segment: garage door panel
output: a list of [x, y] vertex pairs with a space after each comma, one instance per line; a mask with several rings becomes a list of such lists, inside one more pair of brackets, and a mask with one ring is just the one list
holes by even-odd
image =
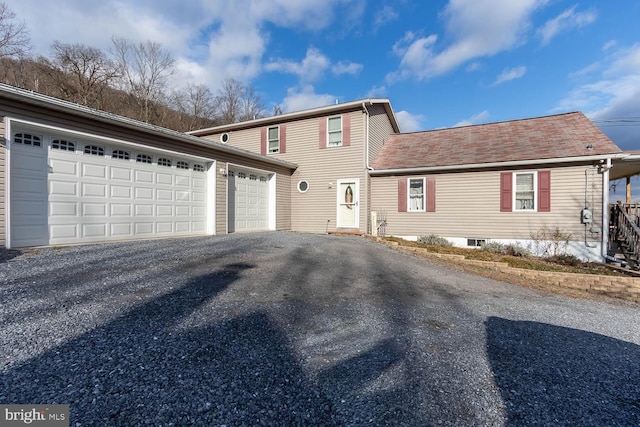
[[168, 174], [164, 173], [157, 173], [156, 176], [157, 184], [164, 185], [172, 186], [173, 184], [173, 175]]
[[137, 183], [141, 183], [154, 184], [154, 173], [150, 171], [145, 171], [138, 170], [134, 171], [135, 178], [135, 182]]
[[112, 236], [123, 237], [132, 237], [132, 223], [111, 223], [110, 226], [110, 233]]
[[91, 238], [107, 238], [107, 227], [105, 223], [99, 223], [97, 224], [81, 224], [82, 236], [80, 237]]
[[50, 180], [49, 185], [49, 194], [53, 196], [70, 196], [77, 197], [78, 189], [78, 183], [69, 181], [64, 181]]
[[133, 216], [153, 216], [154, 205], [144, 205], [136, 204], [135, 207], [135, 215]]
[[77, 176], [77, 162], [73, 161], [69, 161], [57, 159], [51, 159], [49, 163], [51, 167], [51, 172], [56, 174], [63, 175], [68, 175], [73, 177]]
[[78, 212], [78, 207], [76, 202], [53, 202], [49, 204], [49, 216], [69, 216], [76, 217]]
[[154, 230], [154, 226], [153, 222], [148, 222], [144, 223], [135, 223], [134, 226], [135, 235], [138, 236], [147, 236], [153, 234]]
[[132, 170], [127, 168], [113, 167], [111, 167], [110, 170], [111, 179], [117, 181], [124, 181], [131, 182], [132, 174]]
[[156, 232], [159, 233], [169, 233], [173, 232], [173, 222], [158, 222], [156, 228]]
[[154, 198], [154, 193], [153, 188], [145, 188], [137, 187], [134, 189], [135, 199], [140, 200], [153, 200]]
[[50, 226], [50, 237], [53, 242], [57, 239], [75, 239], [79, 238], [78, 228], [79, 228], [77, 224], [60, 224], [56, 225]]
[[92, 178], [100, 178], [105, 179], [107, 176], [107, 170], [106, 165], [86, 163], [82, 163], [82, 176]]
[[183, 187], [189, 187], [191, 182], [191, 179], [187, 176], [176, 176], [175, 183], [176, 186]]
[[128, 217], [132, 216], [132, 205], [130, 204], [125, 204], [111, 203], [110, 206], [110, 215], [113, 217], [123, 216], [124, 217]]
[[175, 223], [176, 228], [176, 232], [183, 233], [189, 232], [190, 230], [190, 222], [185, 221], [183, 222], [178, 221], [178, 222]]
[[173, 199], [173, 192], [172, 190], [162, 189], [157, 189], [156, 192], [156, 200], [163, 201], [172, 201]]
[[105, 198], [107, 194], [107, 184], [102, 184], [82, 183], [82, 197], [94, 197]]
[[82, 203], [82, 215], [85, 217], [104, 217], [107, 212], [106, 203]]

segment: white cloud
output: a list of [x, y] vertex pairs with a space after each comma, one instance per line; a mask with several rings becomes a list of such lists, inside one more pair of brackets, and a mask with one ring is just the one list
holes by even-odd
[[270, 71], [277, 71], [287, 73], [295, 74], [304, 82], [309, 82], [317, 80], [323, 76], [325, 71], [330, 67], [331, 62], [328, 57], [321, 53], [316, 47], [308, 47], [305, 58], [300, 62], [282, 59], [275, 60], [270, 62], [265, 65], [265, 70]]
[[377, 29], [387, 24], [388, 23], [398, 19], [399, 15], [391, 6], [385, 5], [383, 8], [377, 11], [374, 20], [374, 29]]
[[387, 90], [385, 86], [373, 86], [366, 94], [367, 99], [368, 98], [375, 98], [386, 97], [387, 95]]
[[595, 22], [597, 15], [594, 11], [578, 12], [575, 11], [577, 6], [573, 6], [554, 18], [547, 21], [537, 32], [542, 39], [541, 44], [546, 45], [558, 34], [563, 31], [573, 28], [578, 28]]
[[609, 40], [603, 45], [602, 50], [605, 51], [606, 51], [613, 48], [617, 45], [617, 41], [615, 40]]
[[490, 116], [489, 112], [486, 110], [474, 115], [467, 119], [462, 120], [457, 123], [452, 126], [457, 127], [468, 126], [481, 123], [486, 123]]
[[436, 44], [438, 36], [434, 34], [424, 37], [410, 31], [394, 45], [393, 52], [401, 58], [399, 69], [387, 76], [387, 81], [392, 82], [408, 78], [424, 79], [444, 74], [473, 59], [493, 55], [499, 52], [511, 49], [524, 41], [524, 36], [530, 25], [530, 17], [535, 10], [546, 4], [548, 0], [450, 0], [443, 14], [446, 24], [446, 40], [453, 41], [441, 51]]
[[284, 112], [291, 112], [329, 105], [335, 103], [337, 98], [330, 94], [316, 94], [313, 85], [307, 85], [301, 88], [288, 88], [287, 95], [283, 100], [281, 104]]
[[426, 119], [425, 115], [416, 114], [412, 114], [408, 112], [403, 110], [396, 113], [396, 117], [401, 132], [405, 132], [406, 133], [419, 131], [424, 130], [423, 123]]
[[512, 68], [505, 68], [501, 74], [497, 77], [492, 86], [500, 85], [501, 84], [512, 80], [521, 78], [525, 75], [526, 71], [526, 66], [519, 66]]
[[353, 75], [358, 74], [363, 68], [363, 64], [354, 63], [350, 61], [340, 61], [332, 67], [332, 72], [336, 75], [350, 74]]
[[[608, 120], [629, 117], [638, 117], [640, 110], [640, 43], [628, 48], [622, 48], [612, 52], [599, 62], [597, 67], [593, 67], [591, 81], [575, 88], [563, 99], [559, 101], [556, 107], [552, 111], [556, 112], [561, 111], [581, 110], [594, 120]], [[603, 125], [602, 129], [622, 148], [638, 147], [637, 136], [640, 132], [637, 126]], [[590, 74], [581, 75], [582, 79], [588, 78]], [[594, 73], [602, 68], [599, 74]]]

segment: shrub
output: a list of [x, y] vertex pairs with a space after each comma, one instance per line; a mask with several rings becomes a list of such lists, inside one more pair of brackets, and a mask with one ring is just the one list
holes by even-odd
[[577, 257], [573, 255], [567, 254], [559, 254], [561, 255], [556, 255], [546, 258], [550, 261], [557, 264], [568, 266], [572, 266], [574, 267], [582, 264], [582, 261]]
[[505, 255], [507, 255], [517, 257], [525, 257], [531, 255], [531, 252], [525, 247], [517, 243], [512, 243], [514, 244], [509, 244], [505, 246]]
[[544, 256], [555, 256], [565, 254], [569, 243], [572, 237], [571, 233], [562, 233], [560, 229], [557, 227], [553, 229], [542, 228], [535, 232], [531, 232], [531, 240], [532, 238], [536, 254]]
[[483, 250], [492, 253], [504, 255], [506, 254], [506, 248], [504, 244], [497, 242], [487, 242], [481, 245], [481, 250]]
[[417, 238], [418, 243], [441, 246], [452, 246], [452, 243], [450, 242], [445, 238], [440, 237], [434, 234], [430, 234], [432, 235], [425, 236], [421, 236]]

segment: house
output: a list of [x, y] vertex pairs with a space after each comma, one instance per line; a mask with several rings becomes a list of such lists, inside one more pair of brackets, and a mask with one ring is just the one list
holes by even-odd
[[8, 247], [81, 243], [142, 238], [270, 230], [288, 230], [319, 233], [335, 232], [376, 233], [383, 224], [386, 234], [412, 238], [433, 233], [462, 246], [476, 246], [488, 240], [532, 245], [532, 234], [543, 228], [558, 228], [572, 236], [570, 250], [583, 258], [601, 260], [606, 254], [608, 234], [608, 181], [640, 173], [637, 155], [622, 152], [580, 112], [482, 125], [402, 134], [388, 99], [365, 99], [200, 130], [183, 134], [0, 84], [0, 172], [0, 242]]

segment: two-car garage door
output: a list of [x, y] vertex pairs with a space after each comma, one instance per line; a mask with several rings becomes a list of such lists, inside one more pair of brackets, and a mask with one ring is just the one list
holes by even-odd
[[212, 165], [205, 160], [150, 149], [101, 143], [97, 141], [60, 138], [29, 132], [17, 132], [12, 139], [10, 171], [10, 242], [13, 247], [91, 242], [179, 235], [194, 235], [207, 233], [208, 215], [207, 171]]

